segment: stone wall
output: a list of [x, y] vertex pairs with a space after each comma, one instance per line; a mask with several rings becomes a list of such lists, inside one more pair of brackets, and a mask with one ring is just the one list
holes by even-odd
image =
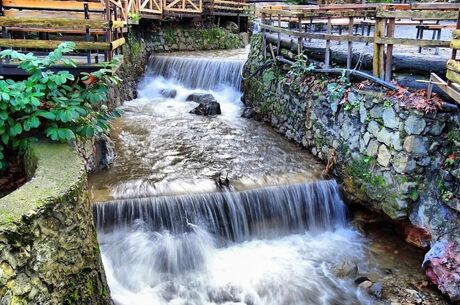
[[102, 265], [92, 216], [92, 212], [86, 191], [87, 183], [85, 170], [81, 160], [68, 145], [40, 143], [31, 145], [25, 157], [27, 174], [31, 179], [24, 186], [0, 200], [0, 304], [31, 305], [94, 304], [101, 305], [112, 304]]
[[248, 44], [248, 33], [235, 33], [228, 29], [218, 27], [206, 28], [195, 28], [195, 29], [175, 27], [171, 28], [165, 27], [167, 28], [157, 28], [145, 34], [144, 38], [146, 42], [146, 47], [149, 52], [191, 51], [207, 50], [230, 49], [241, 48]]
[[[403, 102], [404, 96], [391, 95], [381, 88], [365, 82], [349, 84], [344, 77], [309, 72], [308, 63], [299, 62], [288, 67], [273, 63], [263, 57], [261, 36], [257, 35], [252, 38], [251, 52], [244, 70], [244, 102], [254, 110], [256, 119], [264, 120], [288, 138], [302, 145], [331, 168], [331, 172], [341, 181], [349, 200], [363, 204], [371, 209], [379, 211], [395, 222], [411, 220], [412, 226], [404, 232], [406, 240], [418, 246], [438, 249], [437, 245], [460, 250], [458, 243], [460, 236], [460, 183], [458, 150], [460, 146], [458, 117], [456, 113], [419, 111]], [[439, 285], [441, 290], [448, 291], [447, 287], [460, 286], [460, 264], [451, 268], [458, 268], [457, 279], [453, 277]], [[460, 300], [460, 290], [456, 288], [448, 293], [453, 300]], [[426, 257], [431, 258], [432, 251]]]

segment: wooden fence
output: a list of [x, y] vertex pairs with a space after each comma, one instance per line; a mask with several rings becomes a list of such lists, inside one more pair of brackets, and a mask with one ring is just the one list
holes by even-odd
[[[418, 38], [400, 38], [394, 36], [397, 26], [405, 26], [424, 27], [428, 24], [432, 26], [445, 27], [451, 27], [456, 25], [444, 25], [439, 22], [458, 20], [460, 4], [445, 4], [425, 3], [423, 4], [350, 4], [319, 6], [272, 6], [264, 7], [261, 11], [261, 28], [264, 33], [278, 33], [278, 50], [280, 45], [281, 35], [284, 34], [297, 39], [298, 53], [302, 52], [305, 40], [317, 39], [325, 41], [325, 66], [330, 68], [331, 60], [331, 41], [340, 41], [347, 42], [347, 69], [351, 68], [354, 42], [373, 44], [373, 75], [390, 82], [392, 75], [392, 69], [393, 49], [395, 45], [426, 47], [451, 47], [451, 41], [437, 39], [424, 39], [417, 34]], [[324, 24], [326, 33], [316, 33], [311, 31], [312, 26], [316, 23]], [[334, 23], [346, 28], [346, 33], [332, 34]], [[371, 36], [369, 31], [365, 36], [364, 29], [365, 24], [374, 26], [374, 32]], [[361, 34], [354, 33], [354, 28], [358, 25], [364, 26]]]

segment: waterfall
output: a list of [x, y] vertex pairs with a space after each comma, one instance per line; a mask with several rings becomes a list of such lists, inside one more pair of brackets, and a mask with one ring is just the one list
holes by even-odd
[[277, 235], [308, 230], [333, 229], [336, 225], [345, 226], [345, 207], [339, 195], [337, 183], [331, 180], [307, 184], [301, 184], [269, 187], [238, 192], [216, 192], [216, 193], [117, 200], [98, 204], [94, 206], [94, 213], [98, 230], [131, 226], [139, 219], [153, 231], [160, 231], [167, 230], [173, 234], [183, 233], [189, 230], [191, 226], [197, 225], [209, 232], [229, 240], [240, 242], [255, 237], [267, 237], [275, 230]]
[[241, 72], [244, 64], [244, 60], [219, 58], [218, 59], [172, 56], [153, 56], [150, 60], [148, 76], [161, 76], [167, 79], [173, 79], [177, 81], [187, 88], [192, 89], [197, 89], [212, 90], [224, 85], [230, 86], [240, 91], [241, 83]]

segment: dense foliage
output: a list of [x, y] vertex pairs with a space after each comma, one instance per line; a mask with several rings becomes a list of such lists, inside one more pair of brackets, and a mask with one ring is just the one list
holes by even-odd
[[0, 51], [0, 58], [7, 58], [15, 63], [29, 75], [26, 79], [18, 81], [0, 78], [0, 170], [6, 167], [4, 153], [6, 149], [19, 150], [23, 149], [29, 141], [33, 141], [42, 136], [46, 136], [54, 141], [65, 142], [79, 137], [86, 138], [105, 131], [109, 128], [108, 121], [113, 117], [119, 115], [118, 111], [109, 112], [105, 104], [109, 87], [120, 82], [118, 78], [112, 75], [113, 65], [117, 64], [117, 60], [106, 64], [99, 70], [90, 74], [82, 73], [81, 77], [76, 77], [67, 71], [53, 71], [52, 67], [57, 64], [75, 67], [75, 62], [64, 57], [65, 54], [73, 51], [75, 46], [74, 42], [64, 42], [55, 50], [43, 58], [39, 58], [30, 53], [24, 54], [11, 50]]

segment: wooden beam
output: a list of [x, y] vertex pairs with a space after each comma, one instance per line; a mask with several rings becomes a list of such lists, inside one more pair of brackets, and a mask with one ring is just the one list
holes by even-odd
[[84, 10], [84, 3], [88, 3], [88, 9], [91, 11], [103, 11], [106, 7], [100, 2], [89, 2], [71, 1], [67, 0], [65, 1], [43, 0], [38, 1], [34, 0], [2, 0], [2, 4], [5, 9], [13, 8], [24, 9], [40, 9], [59, 10], [82, 11]]
[[124, 37], [120, 38], [111, 42], [111, 49], [114, 50], [120, 47], [124, 44], [126, 43], [126, 41]]
[[424, 11], [420, 10], [396, 11], [392, 11], [378, 10], [376, 17], [382, 18], [411, 19], [424, 19], [447, 20], [457, 20], [458, 15], [458, 11], [427, 10]]
[[[21, 39], [0, 39], [0, 47], [7, 48], [16, 48], [39, 49], [54, 49], [58, 47], [58, 45], [65, 41], [47, 40]], [[75, 50], [111, 50], [112, 48], [111, 43], [103, 42], [93, 42], [79, 41], [75, 41]]]
[[459, 104], [460, 104], [460, 92], [454, 89], [450, 86], [436, 74], [435, 73], [431, 73], [431, 75], [430, 80], [434, 80], [435, 84], [442, 90]]
[[85, 28], [87, 27], [91, 29], [105, 29], [110, 27], [110, 21], [102, 20], [87, 20], [83, 19], [81, 20], [75, 19], [57, 18], [53, 19], [49, 18], [41, 18], [13, 17], [8, 17], [0, 17], [0, 26], [9, 27], [7, 26], [22, 27], [31, 27], [54, 28], [77, 29]]
[[373, 56], [373, 75], [378, 78], [383, 79], [384, 75], [384, 45], [377, 40], [385, 35], [385, 19], [380, 18], [376, 18], [376, 23], [374, 33]]
[[418, 10], [454, 10], [458, 11], [460, 8], [460, 4], [458, 3], [411, 3], [410, 5], [411, 9]]
[[453, 82], [458, 83], [460, 84], [460, 73], [455, 72], [451, 70], [447, 70], [446, 76], [447, 78], [448, 79]]
[[450, 59], [449, 60], [447, 64], [447, 68], [450, 70], [460, 73], [460, 62], [456, 60]]
[[433, 47], [446, 47], [446, 48], [450, 47], [451, 42], [450, 41], [438, 40], [432, 40], [422, 39], [424, 40], [416, 39], [399, 38], [391, 37], [379, 37], [374, 40], [378, 43], [382, 44], [386, 44], [403, 45], [410, 46]]

